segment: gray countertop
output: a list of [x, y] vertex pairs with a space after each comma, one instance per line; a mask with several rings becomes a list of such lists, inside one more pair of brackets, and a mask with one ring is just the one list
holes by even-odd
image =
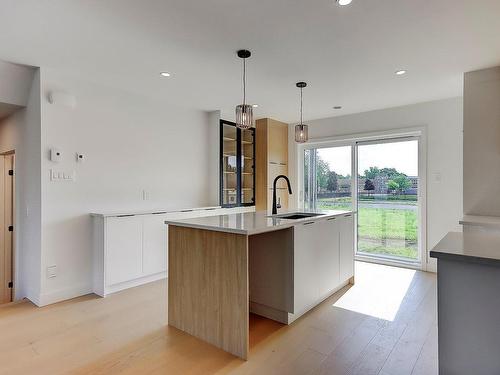
[[500, 217], [492, 216], [467, 215], [466, 215], [458, 222], [463, 225], [476, 226], [488, 228], [493, 228], [500, 229]]
[[[345, 215], [352, 215], [353, 211], [338, 210], [318, 211], [304, 211], [300, 210], [300, 212], [308, 212], [317, 213], [321, 214], [318, 216], [294, 220], [270, 216], [266, 211], [213, 216], [179, 220], [168, 220], [164, 223], [171, 225], [201, 229], [249, 235], [268, 232], [287, 228], [299, 224]], [[298, 211], [289, 211], [293, 213]], [[286, 213], [282, 211], [280, 214]]]
[[430, 251], [430, 256], [438, 259], [453, 260], [476, 263], [486, 264], [500, 266], [500, 234], [493, 232], [450, 232]]

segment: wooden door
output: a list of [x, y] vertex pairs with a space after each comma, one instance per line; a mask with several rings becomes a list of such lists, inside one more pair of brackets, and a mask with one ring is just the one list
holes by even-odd
[[14, 154], [0, 155], [0, 234], [0, 303], [7, 303], [12, 301], [13, 273], [13, 204], [14, 182], [13, 169], [14, 171]]

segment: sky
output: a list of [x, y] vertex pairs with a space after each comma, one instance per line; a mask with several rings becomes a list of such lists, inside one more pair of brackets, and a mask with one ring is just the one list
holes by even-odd
[[[418, 176], [418, 140], [395, 142], [389, 143], [358, 145], [358, 173], [363, 175], [365, 170], [371, 166], [380, 168], [394, 168], [403, 173], [409, 176]], [[338, 174], [344, 175], [351, 174], [351, 146], [344, 146], [342, 147], [335, 147], [318, 149], [318, 155], [329, 164], [330, 168]]]

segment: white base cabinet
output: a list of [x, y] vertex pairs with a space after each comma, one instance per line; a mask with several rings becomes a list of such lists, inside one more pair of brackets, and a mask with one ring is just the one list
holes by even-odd
[[233, 208], [198, 209], [156, 214], [155, 213], [111, 216], [93, 215], [94, 224], [93, 283], [93, 290], [95, 294], [104, 297], [109, 294], [125, 289], [161, 279], [167, 277], [168, 241], [168, 227], [165, 223], [166, 220], [182, 219], [254, 211], [254, 207], [239, 207]]
[[288, 314], [288, 323], [290, 323], [347, 284], [354, 275], [354, 230], [353, 213], [322, 220], [308, 222], [294, 226], [294, 312]]

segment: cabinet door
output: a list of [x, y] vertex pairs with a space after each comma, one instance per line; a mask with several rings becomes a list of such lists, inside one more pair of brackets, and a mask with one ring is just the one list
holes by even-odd
[[350, 278], [354, 275], [354, 224], [353, 215], [349, 214], [342, 217], [339, 222], [340, 226], [340, 282], [344, 282]]
[[[274, 180], [278, 175], [283, 175], [288, 176], [288, 167], [286, 164], [282, 164], [275, 162], [270, 162], [269, 164], [268, 173], [269, 189], [273, 190], [272, 189]], [[280, 179], [277, 183], [277, 187], [280, 188], [286, 189], [287, 187], [286, 181], [284, 179]]]
[[142, 275], [142, 216], [132, 216], [130, 217], [115, 217], [107, 219], [106, 228], [106, 285], [112, 285], [137, 278]]
[[[282, 209], [283, 210], [287, 210], [288, 208], [289, 194], [287, 189], [277, 189], [276, 191], [277, 203], [281, 203], [281, 208], [278, 208], [278, 213], [280, 213]], [[268, 212], [271, 213], [272, 209], [272, 203], [273, 191], [271, 188], [268, 192]]]
[[143, 275], [150, 275], [166, 271], [167, 267], [167, 225], [164, 223], [166, 219], [166, 215], [146, 215], [143, 220]]
[[268, 120], [268, 157], [270, 162], [285, 163], [286, 165], [288, 158], [288, 128], [286, 124], [280, 123], [273, 120]]
[[318, 235], [320, 232], [320, 227], [317, 222], [311, 222], [294, 226], [294, 313], [299, 314], [316, 304], [319, 297], [319, 282], [317, 264], [318, 266]]
[[319, 282], [319, 293], [321, 298], [327, 297], [339, 284], [339, 230], [340, 225], [337, 218], [331, 218], [317, 223], [320, 228], [320, 235], [318, 236], [319, 244], [318, 270]]

